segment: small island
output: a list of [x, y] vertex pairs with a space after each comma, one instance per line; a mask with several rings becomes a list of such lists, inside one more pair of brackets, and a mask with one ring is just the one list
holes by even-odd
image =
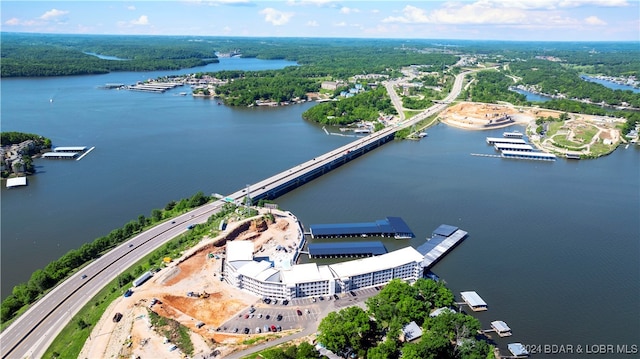
[[34, 134], [18, 132], [0, 132], [1, 143], [0, 154], [1, 159], [0, 168], [2, 178], [8, 178], [29, 175], [35, 173], [35, 167], [33, 164], [33, 157], [39, 155], [43, 150], [51, 148], [51, 140], [42, 136]]

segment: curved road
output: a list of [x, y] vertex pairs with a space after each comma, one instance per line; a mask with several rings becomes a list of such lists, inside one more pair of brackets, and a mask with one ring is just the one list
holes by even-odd
[[[219, 211], [225, 202], [216, 201], [193, 210], [170, 221], [158, 225], [138, 235], [99, 258], [71, 277], [61, 283], [24, 313], [10, 326], [4, 330], [0, 336], [0, 351], [2, 358], [24, 358], [41, 357], [53, 340], [80, 309], [111, 281], [143, 257], [173, 238], [187, 231], [188, 225], [206, 222], [209, 216]], [[364, 144], [378, 139], [401, 128], [405, 128], [446, 108], [460, 93], [464, 77], [468, 72], [463, 72], [457, 76], [451, 92], [442, 102], [433, 106], [395, 128], [387, 128], [343, 146], [250, 186], [250, 194], [255, 197], [276, 187], [296, 176], [301, 171], [307, 171], [319, 167], [323, 161], [330, 161], [347, 151], [356, 150]], [[228, 196], [238, 203], [246, 194], [246, 188]], [[400, 106], [399, 113], [403, 113]]]

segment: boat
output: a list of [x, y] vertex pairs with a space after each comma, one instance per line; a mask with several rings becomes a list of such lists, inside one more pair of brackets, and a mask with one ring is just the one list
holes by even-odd
[[185, 96], [188, 94], [185, 92], [180, 92], [179, 95], [181, 96]]
[[428, 136], [429, 135], [425, 132], [420, 132], [418, 135], [419, 138], [423, 138]]

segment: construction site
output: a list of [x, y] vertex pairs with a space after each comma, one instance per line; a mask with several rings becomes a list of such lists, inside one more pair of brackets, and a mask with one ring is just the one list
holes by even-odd
[[[247, 336], [240, 333], [223, 333], [216, 330], [226, 321], [259, 301], [257, 297], [234, 287], [221, 280], [226, 241], [253, 241], [255, 253], [268, 254], [280, 246], [290, 245], [294, 241], [300, 240], [297, 219], [289, 213], [270, 209], [274, 222], [265, 219], [264, 213], [252, 218], [237, 222], [229, 221], [225, 230], [215, 238], [204, 238], [200, 245], [187, 251], [179, 258], [170, 262], [143, 285], [135, 288], [129, 297], [121, 296], [111, 304], [95, 327], [80, 354], [79, 358], [172, 358], [193, 357], [198, 358], [223, 357], [235, 351], [246, 349], [249, 344], [257, 344], [274, 338], [274, 334], [252, 335], [252, 341], [247, 341]], [[286, 336], [288, 332], [282, 331], [277, 337]]]

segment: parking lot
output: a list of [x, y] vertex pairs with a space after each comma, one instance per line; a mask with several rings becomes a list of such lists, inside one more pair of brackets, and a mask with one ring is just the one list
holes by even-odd
[[378, 293], [379, 289], [373, 288], [366, 288], [344, 293], [337, 294], [338, 300], [333, 296], [293, 299], [285, 304], [281, 301], [266, 303], [262, 301], [258, 301], [252, 306], [245, 309], [216, 329], [221, 332], [244, 334], [247, 328], [249, 334], [263, 333], [265, 329], [269, 329], [273, 326], [278, 327], [282, 330], [298, 329], [307, 328], [309, 323], [314, 323], [318, 320], [321, 313], [327, 309], [332, 310], [338, 310], [344, 307], [361, 304], [368, 298]]

